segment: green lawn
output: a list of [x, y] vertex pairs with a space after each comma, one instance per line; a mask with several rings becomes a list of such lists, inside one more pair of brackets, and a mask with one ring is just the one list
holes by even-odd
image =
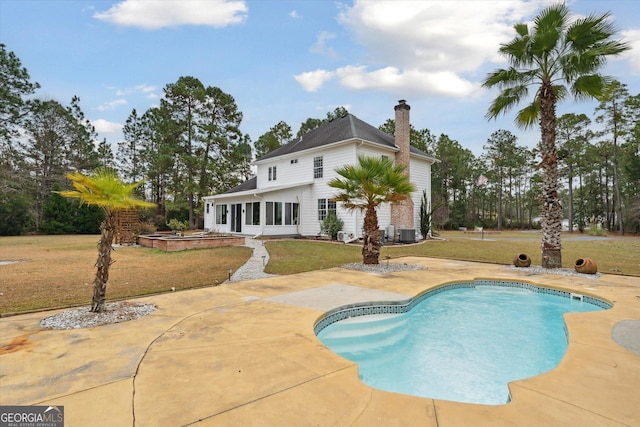
[[[98, 236], [19, 236], [15, 237], [0, 237], [0, 261], [15, 260], [20, 262], [0, 266], [0, 314], [44, 309], [90, 303]], [[197, 287], [218, 285], [228, 278], [228, 269], [235, 270], [245, 263], [252, 253], [249, 247], [237, 247], [196, 250], [168, 253], [142, 247], [121, 247], [115, 249], [106, 299], [112, 300]], [[381, 260], [386, 256], [394, 258], [405, 256], [438, 257], [510, 265], [513, 257], [523, 252], [531, 257], [534, 265], [540, 265], [540, 244], [541, 236], [539, 232], [503, 232], [499, 234], [485, 234], [483, 241], [480, 235], [458, 232], [445, 232], [440, 236], [447, 240], [432, 240], [412, 245], [383, 246]], [[271, 258], [265, 271], [274, 274], [288, 274], [336, 267], [344, 264], [362, 261], [361, 246], [300, 239], [296, 240], [267, 240], [265, 244]], [[600, 272], [640, 276], [640, 237], [591, 238], [577, 234], [563, 236], [563, 266], [572, 269], [577, 258], [591, 258], [596, 261]]]
[[[525, 232], [513, 231], [496, 234], [485, 233], [483, 240], [481, 235], [455, 231], [441, 233], [441, 237], [447, 240], [431, 240], [413, 245], [396, 245], [383, 247], [381, 257], [423, 256], [485, 262], [500, 264], [511, 264], [514, 256], [524, 252], [532, 258], [532, 265], [541, 265], [540, 253], [541, 234], [537, 232]], [[289, 274], [339, 266], [346, 263], [362, 261], [360, 246], [302, 240], [290, 240], [282, 241], [274, 240], [265, 243], [271, 257], [266, 271], [275, 274]], [[577, 233], [571, 234], [563, 234], [563, 268], [573, 268], [577, 258], [590, 258], [596, 261], [600, 272], [640, 276], [640, 237], [591, 238]]]

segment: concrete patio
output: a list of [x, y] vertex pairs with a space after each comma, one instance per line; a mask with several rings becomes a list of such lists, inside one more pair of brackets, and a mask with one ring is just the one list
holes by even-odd
[[[38, 313], [0, 319], [0, 405], [64, 405], [66, 426], [308, 426], [640, 426], [640, 355], [635, 353], [636, 329], [623, 329], [620, 333], [626, 349], [611, 337], [617, 322], [640, 320], [640, 279], [606, 274], [597, 279], [532, 273], [496, 265], [427, 258], [404, 258], [391, 261], [426, 266], [425, 270], [380, 274], [372, 274], [337, 268], [307, 273], [231, 283], [215, 287], [154, 296], [138, 300], [157, 305], [156, 312], [134, 321], [87, 329], [58, 331], [42, 330], [38, 321], [56, 312]], [[313, 324], [330, 308], [354, 302], [395, 298], [402, 299], [443, 283], [477, 278], [519, 280], [600, 297], [614, 303], [612, 310], [566, 315], [570, 343], [567, 353], [557, 368], [545, 374], [510, 384], [512, 403], [496, 406], [474, 405], [391, 393], [373, 389], [358, 380], [357, 365], [327, 350], [314, 335]]]

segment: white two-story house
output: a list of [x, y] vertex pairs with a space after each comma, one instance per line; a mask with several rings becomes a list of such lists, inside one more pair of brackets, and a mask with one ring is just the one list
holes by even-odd
[[[257, 169], [256, 176], [225, 193], [204, 197], [205, 211], [204, 228], [211, 230], [255, 236], [317, 236], [320, 232], [321, 223], [329, 213], [335, 213], [344, 223], [342, 236], [350, 240], [362, 236], [364, 212], [346, 210], [341, 203], [334, 200], [337, 190], [326, 184], [337, 175], [335, 169], [347, 164], [356, 164], [358, 156], [386, 156], [405, 165], [416, 190], [402, 207], [388, 204], [379, 206], [377, 212], [380, 229], [393, 230], [395, 240], [400, 229], [420, 229], [419, 213], [423, 191], [426, 190], [427, 200], [431, 198], [431, 165], [437, 160], [409, 144], [409, 106], [402, 100], [399, 105], [395, 107], [396, 131], [395, 138], [364, 122], [351, 114], [328, 122], [253, 162]], [[393, 213], [394, 209], [405, 209], [405, 213]]]

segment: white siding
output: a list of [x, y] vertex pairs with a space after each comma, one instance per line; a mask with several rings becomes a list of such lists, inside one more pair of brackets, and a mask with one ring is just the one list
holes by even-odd
[[380, 157], [385, 156], [393, 160], [395, 157], [395, 151], [391, 149], [387, 149], [379, 148], [369, 145], [362, 145], [357, 148], [357, 156]]
[[420, 209], [422, 201], [422, 196], [423, 190], [426, 190], [428, 203], [430, 203], [431, 197], [431, 164], [425, 160], [416, 158], [412, 158], [410, 164], [411, 180], [416, 187], [416, 191], [412, 194], [412, 198], [414, 205], [414, 217], [415, 229], [419, 234], [420, 226]]
[[[299, 160], [299, 165], [303, 166], [304, 170], [308, 171], [310, 177], [313, 178], [314, 157], [323, 156], [323, 177], [315, 179], [311, 189], [304, 193], [301, 223], [301, 233], [304, 235], [317, 235], [320, 231], [321, 222], [318, 218], [318, 199], [331, 199], [335, 197], [337, 193], [336, 189], [329, 187], [327, 183], [333, 178], [338, 176], [334, 170], [346, 164], [351, 164], [356, 161], [354, 144], [346, 144], [332, 147], [330, 149], [314, 151], [306, 153], [300, 153]], [[344, 231], [355, 232], [355, 226], [351, 214], [338, 206], [337, 211], [337, 215], [345, 224]]]

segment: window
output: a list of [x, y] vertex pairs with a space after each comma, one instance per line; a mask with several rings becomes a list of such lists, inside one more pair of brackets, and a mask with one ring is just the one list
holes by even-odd
[[254, 202], [252, 203], [246, 203], [245, 210], [246, 214], [245, 217], [245, 221], [246, 225], [260, 225], [260, 202]]
[[299, 203], [285, 203], [285, 225], [297, 225], [299, 218]]
[[323, 221], [328, 215], [332, 213], [332, 214], [337, 215], [336, 202], [335, 200], [325, 199], [318, 199], [318, 220]]
[[210, 210], [210, 204], [208, 203], [206, 203], [206, 214], [209, 214]]
[[266, 225], [282, 225], [282, 202], [266, 202]]
[[[299, 220], [299, 203], [268, 202], [266, 202], [266, 225], [297, 225]], [[284, 217], [284, 224], [283, 221], [283, 215]]]
[[227, 205], [216, 205], [216, 224], [227, 224]]
[[318, 157], [314, 157], [314, 179], [321, 178], [323, 177], [323, 158], [324, 157], [320, 156]]
[[275, 181], [276, 179], [276, 166], [272, 166], [274, 167], [269, 167], [268, 172], [268, 180], [271, 181]]
[[289, 162], [292, 164], [296, 164], [298, 163], [298, 159], [293, 159]]

